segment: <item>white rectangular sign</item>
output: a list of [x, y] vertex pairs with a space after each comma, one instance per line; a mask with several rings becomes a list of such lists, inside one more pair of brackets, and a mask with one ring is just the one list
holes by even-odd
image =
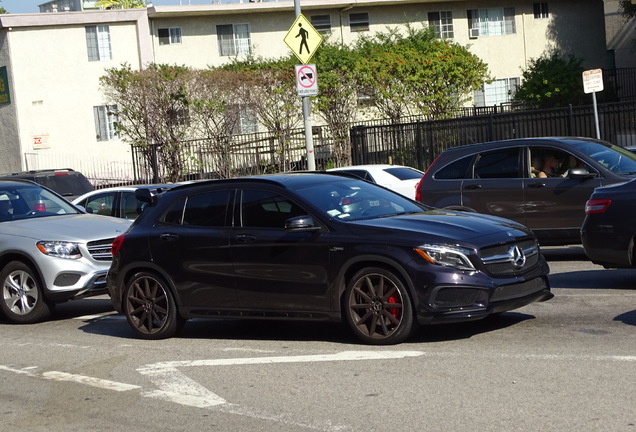
[[309, 64], [305, 65], [296, 65], [297, 88], [298, 94], [300, 96], [317, 96], [318, 94], [317, 76], [315, 64]]
[[602, 91], [604, 88], [603, 84], [602, 69], [595, 69], [593, 70], [587, 70], [582, 73], [583, 77], [584, 93], [590, 93]]

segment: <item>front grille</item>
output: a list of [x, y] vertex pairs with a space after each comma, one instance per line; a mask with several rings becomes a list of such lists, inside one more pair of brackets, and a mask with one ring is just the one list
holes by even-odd
[[111, 249], [114, 238], [109, 238], [111, 239], [106, 239], [93, 241], [88, 243], [87, 246], [89, 252], [93, 259], [100, 261], [112, 261], [112, 256]]
[[[490, 274], [498, 276], [503, 276], [519, 274], [523, 273], [537, 265], [540, 256], [538, 244], [533, 240], [527, 240], [516, 243], [510, 243], [482, 249], [480, 252], [481, 259]], [[518, 252], [522, 251], [522, 257]]]
[[438, 308], [465, 307], [473, 305], [477, 300], [481, 290], [473, 288], [447, 287], [443, 287], [434, 294], [432, 300], [432, 306]]

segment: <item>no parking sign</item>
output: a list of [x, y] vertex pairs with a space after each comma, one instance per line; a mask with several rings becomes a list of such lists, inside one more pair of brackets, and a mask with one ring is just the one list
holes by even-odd
[[316, 68], [315, 64], [309, 64], [307, 65], [296, 65], [297, 88], [298, 94], [300, 96], [314, 96], [318, 95], [317, 77]]

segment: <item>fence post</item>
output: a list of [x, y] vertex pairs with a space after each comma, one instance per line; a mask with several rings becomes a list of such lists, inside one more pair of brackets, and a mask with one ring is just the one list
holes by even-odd
[[573, 108], [572, 104], [568, 104], [568, 113], [567, 132], [568, 136], [573, 136], [574, 122]]
[[364, 131], [366, 130], [366, 126], [359, 125], [351, 128], [351, 148], [352, 164], [355, 165], [364, 164], [365, 162], [363, 154], [364, 154]]

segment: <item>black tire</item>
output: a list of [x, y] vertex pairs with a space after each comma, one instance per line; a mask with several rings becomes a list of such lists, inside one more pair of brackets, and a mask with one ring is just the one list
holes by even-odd
[[350, 281], [345, 293], [344, 309], [348, 324], [356, 336], [367, 344], [380, 345], [387, 345], [401, 343], [409, 337], [417, 326], [412, 302], [409, 294], [401, 280], [393, 273], [381, 268], [368, 267], [358, 271]]
[[0, 300], [0, 309], [6, 318], [11, 322], [19, 324], [28, 324], [40, 322], [49, 318], [54, 306], [45, 299], [43, 285], [35, 271], [31, 267], [20, 261], [12, 261], [5, 266], [0, 273], [0, 280], [2, 284]]
[[130, 325], [138, 337], [145, 339], [153, 340], [169, 338], [176, 335], [182, 328], [186, 320], [179, 316], [173, 294], [164, 279], [155, 274], [147, 272], [136, 273], [128, 282], [124, 291], [123, 306], [123, 311]]

